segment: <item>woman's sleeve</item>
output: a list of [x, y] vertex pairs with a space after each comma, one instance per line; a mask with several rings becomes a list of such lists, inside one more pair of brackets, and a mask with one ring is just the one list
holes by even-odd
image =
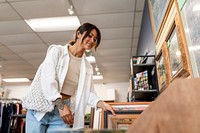
[[91, 88], [88, 101], [88, 105], [92, 107], [97, 107], [97, 104], [100, 99], [99, 98], [96, 93], [94, 89], [94, 86], [92, 82], [91, 87]]
[[60, 92], [58, 86], [59, 88], [58, 81], [56, 79], [56, 69], [58, 61], [60, 57], [59, 54], [59, 50], [58, 46], [54, 45], [50, 46], [47, 52], [47, 54], [42, 64], [41, 75], [41, 82], [42, 88], [44, 95], [47, 100], [52, 101], [56, 100], [56, 99], [61, 97]]

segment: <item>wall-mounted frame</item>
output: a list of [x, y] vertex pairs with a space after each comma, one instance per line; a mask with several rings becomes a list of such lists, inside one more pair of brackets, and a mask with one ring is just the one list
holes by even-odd
[[101, 119], [102, 117], [101, 128], [104, 129], [106, 128], [111, 129], [127, 129], [130, 124], [135, 120], [144, 109], [146, 109], [151, 102], [120, 102], [116, 102], [114, 103], [107, 103], [109, 104], [113, 107], [117, 116], [113, 116], [110, 112], [103, 109], [102, 110], [102, 114]]
[[150, 15], [151, 22], [153, 34], [155, 42], [158, 42], [155, 40], [157, 40], [159, 33], [160, 31], [161, 33], [161, 27], [163, 26], [164, 22], [165, 19], [164, 19], [167, 15], [166, 16], [167, 12], [168, 14], [167, 9], [170, 4], [169, 5], [170, 1], [171, 0], [148, 0], [148, 3]]
[[167, 48], [163, 47], [158, 54], [156, 58], [157, 75], [158, 79], [159, 91], [161, 92], [168, 86], [169, 82], [167, 73], [166, 68], [166, 61], [165, 57], [166, 49]]
[[184, 29], [185, 30], [185, 34], [187, 42], [187, 45], [189, 49], [190, 58], [191, 68], [192, 66], [193, 76], [195, 77], [199, 77], [200, 75], [200, 39], [200, 23], [199, 25], [200, 19], [200, 15], [199, 11], [197, 7], [199, 2], [198, 0], [189, 0], [191, 1], [186, 1], [180, 13], [181, 13], [182, 20]]
[[181, 27], [180, 17], [177, 15], [175, 15], [174, 21], [172, 25], [171, 23], [171, 28], [169, 29], [168, 36], [167, 36], [165, 45], [167, 45], [168, 53], [167, 57], [166, 58], [168, 59], [170, 71], [169, 76], [170, 74], [170, 79], [171, 81], [178, 77], [186, 77], [190, 75], [190, 73], [188, 61], [186, 45], [185, 38], [183, 33], [183, 29]]

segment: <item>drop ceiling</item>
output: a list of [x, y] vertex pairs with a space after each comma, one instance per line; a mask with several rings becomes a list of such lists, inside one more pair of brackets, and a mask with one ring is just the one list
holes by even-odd
[[[33, 31], [26, 23], [23, 19], [41, 18], [54, 17], [69, 16], [68, 9], [70, 5], [68, 0], [0, 0], [0, 66], [1, 64], [0, 72], [3, 78], [16, 78], [25, 77], [31, 79], [33, 79], [38, 66], [44, 59], [48, 46], [52, 44], [59, 44], [64, 45], [73, 38], [74, 31], [41, 32], [39, 33]], [[103, 76], [103, 80], [93, 81], [96, 83], [108, 83], [129, 82], [130, 68], [130, 59], [132, 55], [136, 55], [137, 48], [140, 32], [142, 19], [144, 4], [145, 0], [71, 0], [74, 7], [75, 13], [78, 17], [81, 23], [88, 22], [95, 24], [100, 30], [102, 34], [102, 40], [100, 46], [94, 54], [97, 63], [92, 65], [98, 65], [100, 71]], [[11, 85], [4, 82], [3, 85]]]

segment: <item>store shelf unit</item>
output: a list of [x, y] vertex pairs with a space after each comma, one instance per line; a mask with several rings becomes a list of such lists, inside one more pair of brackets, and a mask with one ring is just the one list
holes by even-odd
[[133, 56], [131, 60], [131, 77], [132, 83], [131, 81], [132, 91], [132, 96], [131, 101], [153, 101], [158, 95], [158, 83], [156, 70], [155, 55], [148, 55], [144, 56]]

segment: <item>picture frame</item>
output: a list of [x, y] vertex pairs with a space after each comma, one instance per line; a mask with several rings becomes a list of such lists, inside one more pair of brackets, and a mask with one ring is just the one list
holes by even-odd
[[148, 0], [148, 5], [149, 9], [150, 17], [152, 28], [152, 30], [155, 42], [158, 42], [156, 41], [158, 37], [160, 32], [161, 32], [162, 26], [164, 25], [164, 21], [166, 17], [168, 12], [167, 8], [168, 8], [170, 4], [170, 0], [161, 0], [163, 1], [157, 0]]
[[170, 79], [170, 83], [171, 82], [176, 78], [185, 78], [192, 74], [191, 73], [189, 67], [189, 60], [187, 48], [184, 34], [183, 33], [183, 28], [181, 27], [181, 23], [180, 16], [177, 14], [176, 13], [174, 20], [175, 21], [171, 24], [171, 28], [169, 30], [168, 35], [164, 44], [167, 48], [167, 52], [168, 51], [165, 58], [167, 59], [169, 69], [170, 69], [169, 75]]
[[176, 26], [175, 25], [171, 33], [169, 34], [171, 34], [167, 40], [168, 49], [169, 53], [169, 58], [171, 70], [171, 72], [172, 78], [177, 72], [178, 71], [183, 67], [182, 59], [181, 56], [180, 47], [179, 47], [180, 45], [178, 41], [178, 38]]
[[102, 125], [101, 127], [102, 115], [102, 109], [100, 108], [94, 109], [96, 108], [92, 108], [94, 115], [93, 113], [94, 118], [93, 116], [90, 122], [92, 122], [90, 126], [91, 129], [96, 129], [97, 130], [101, 129]]
[[165, 59], [163, 55], [164, 51], [162, 48], [156, 58], [157, 75], [158, 79], [159, 91], [161, 92], [166, 88], [168, 83], [167, 80], [167, 75], [166, 70], [165, 66], [166, 68], [165, 62], [166, 64]]
[[140, 114], [141, 114], [143, 110], [117, 110], [116, 112], [115, 110], [116, 116], [114, 116], [110, 113], [112, 112], [106, 111], [104, 113], [104, 128], [107, 129], [123, 130], [127, 130], [130, 125], [136, 120], [139, 115]]
[[134, 120], [136, 120], [140, 113], [148, 107], [151, 102], [120, 102], [117, 102], [113, 103], [107, 103], [109, 104], [114, 108], [115, 112], [118, 115], [114, 116], [110, 113], [112, 112], [107, 111], [103, 109], [102, 108], [101, 124], [101, 128], [104, 129], [106, 128], [111, 129], [127, 129]]
[[199, 50], [200, 44], [200, 34], [196, 34], [200, 32], [200, 28], [199, 24], [200, 20], [200, 16], [199, 12], [196, 7], [197, 7], [198, 0], [192, 0], [190, 1], [185, 1], [185, 3], [180, 12], [183, 25], [184, 29], [184, 32], [186, 37], [187, 45], [189, 51], [190, 57], [189, 55], [192, 70], [193, 76], [194, 77], [200, 77], [200, 53], [199, 55], [200, 49]]

